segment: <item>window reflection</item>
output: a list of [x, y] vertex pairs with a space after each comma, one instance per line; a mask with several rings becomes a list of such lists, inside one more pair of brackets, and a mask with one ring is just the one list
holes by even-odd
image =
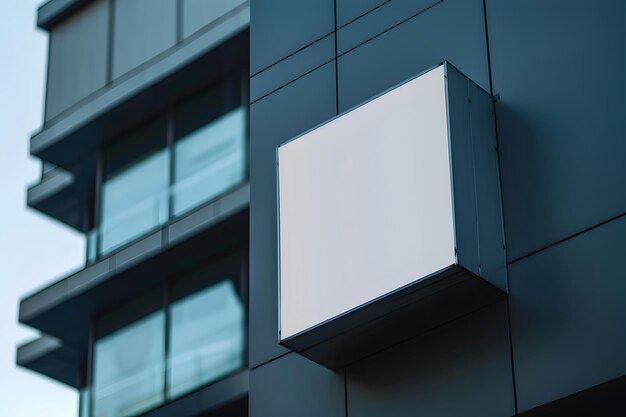
[[109, 147], [105, 155], [105, 175], [101, 191], [101, 216], [100, 221], [101, 253], [105, 254], [132, 240], [167, 221], [169, 215], [168, 210], [169, 157], [166, 147], [166, 120], [160, 119], [146, 126], [121, 142]]
[[212, 199], [242, 181], [245, 177], [245, 113], [243, 108], [238, 108], [227, 113], [216, 120], [188, 134], [177, 141], [175, 145], [175, 164], [173, 196], [173, 214], [177, 215], [201, 203]]
[[96, 341], [94, 348], [94, 380], [93, 385], [94, 417], [122, 417], [134, 415], [160, 404], [163, 400], [164, 372], [164, 311], [157, 311], [115, 332]]
[[138, 162], [134, 165], [107, 180], [102, 186], [102, 222], [101, 226], [102, 240], [102, 253], [105, 254], [157, 226], [164, 223], [168, 217], [167, 178], [167, 155], [164, 150], [155, 153]]
[[104, 156], [103, 180], [100, 189], [100, 208], [96, 238], [88, 240], [88, 263], [119, 248], [167, 222], [170, 217], [182, 214], [225, 193], [244, 181], [247, 176], [247, 121], [246, 109], [242, 105], [240, 84], [231, 80], [212, 89], [186, 102], [162, 117], [146, 125], [107, 147]]
[[243, 366], [244, 332], [244, 309], [233, 284], [228, 280], [219, 283], [174, 302], [171, 307], [170, 330], [171, 334], [170, 349], [170, 356], [168, 360], [168, 395], [173, 398], [217, 379]]
[[169, 285], [155, 289], [117, 308], [98, 319], [93, 354], [91, 386], [81, 394], [80, 417], [123, 417], [137, 415], [159, 406], [165, 402], [221, 379], [245, 366], [246, 337], [245, 304], [241, 299], [237, 285], [240, 267], [238, 254], [193, 270]]

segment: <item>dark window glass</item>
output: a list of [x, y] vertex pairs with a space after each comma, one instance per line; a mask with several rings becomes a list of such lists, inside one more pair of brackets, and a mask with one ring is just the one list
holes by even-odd
[[245, 366], [246, 342], [246, 299], [241, 297], [240, 255], [236, 253], [185, 275], [165, 287], [158, 288], [99, 318], [96, 329], [96, 338], [93, 348], [92, 381], [91, 392], [81, 393], [81, 415], [87, 417], [89, 404], [93, 409], [92, 417], [122, 417], [140, 414], [161, 404], [168, 399], [173, 399], [227, 376]]
[[172, 203], [173, 215], [178, 215], [202, 203], [213, 199], [243, 181], [246, 176], [246, 110], [241, 106], [240, 89], [231, 84], [225, 84], [183, 105], [176, 113], [176, 141], [174, 147], [174, 183], [172, 193]]
[[[156, 291], [104, 317], [99, 325], [99, 333], [103, 335], [95, 341], [94, 348], [93, 381], [93, 417], [124, 417], [138, 414], [163, 402], [164, 398], [164, 342], [165, 314], [162, 309], [155, 310], [160, 304], [161, 291]], [[110, 331], [122, 324], [123, 327]]]
[[106, 254], [167, 221], [168, 217], [169, 156], [166, 150], [166, 123], [161, 119], [138, 131], [133, 135], [108, 148], [105, 154], [105, 173], [101, 196], [100, 241], [100, 253]]
[[173, 303], [170, 310], [170, 356], [168, 360], [168, 396], [176, 397], [222, 377], [242, 367], [244, 347], [244, 307], [231, 280], [226, 279], [187, 296]]

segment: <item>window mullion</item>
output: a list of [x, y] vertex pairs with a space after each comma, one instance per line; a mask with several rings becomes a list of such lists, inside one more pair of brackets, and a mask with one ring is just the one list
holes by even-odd
[[85, 384], [89, 393], [88, 395], [87, 416], [84, 417], [89, 417], [93, 416], [94, 412], [94, 399], [95, 399], [93, 383], [94, 379], [93, 377], [94, 365], [94, 351], [96, 324], [95, 320], [92, 318], [90, 321], [90, 325], [88, 338], [87, 361], [87, 366], [85, 378], [86, 379]]
[[94, 201], [93, 218], [93, 225], [95, 236], [95, 251], [96, 255], [95, 260], [100, 259], [102, 250], [101, 222], [102, 220], [102, 209], [101, 205], [102, 201], [102, 189], [104, 182], [104, 153], [101, 147], [97, 154]]
[[168, 205], [168, 219], [172, 217], [174, 212], [173, 202], [174, 172], [174, 160], [175, 155], [174, 144], [175, 134], [174, 111], [169, 111], [167, 118], [167, 150], [166, 148], [168, 159], [168, 187], [167, 191]]
[[164, 373], [163, 394], [164, 402], [168, 401], [168, 376], [170, 371], [168, 366], [169, 362], [170, 350], [170, 308], [169, 308], [171, 301], [171, 286], [167, 284], [164, 287], [164, 299], [163, 303], [164, 315], [164, 327], [165, 325], [164, 334]]

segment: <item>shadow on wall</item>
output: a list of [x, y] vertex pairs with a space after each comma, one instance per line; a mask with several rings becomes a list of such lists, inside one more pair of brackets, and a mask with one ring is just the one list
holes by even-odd
[[[360, 362], [347, 368], [348, 383], [347, 388], [348, 408], [351, 414], [371, 416], [404, 415], [409, 410], [427, 415], [441, 415], [458, 414], [460, 410], [473, 410], [481, 415], [492, 415], [497, 416], [514, 414], [513, 394], [505, 300], [470, 314]], [[484, 398], [490, 398], [488, 408], [491, 412], [485, 412]]]

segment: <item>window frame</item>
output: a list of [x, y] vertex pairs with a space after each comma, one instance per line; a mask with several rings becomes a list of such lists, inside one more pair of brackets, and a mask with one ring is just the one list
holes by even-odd
[[[244, 185], [249, 178], [249, 146], [250, 136], [248, 79], [245, 72], [235, 74], [192, 94], [173, 104], [170, 108], [153, 116], [101, 145], [97, 151], [96, 171], [92, 204], [90, 230], [86, 232], [85, 257], [85, 264], [89, 265], [110, 257], [139, 241], [150, 234], [162, 229], [174, 222], [190, 215]], [[204, 95], [218, 90], [223, 87], [229, 90], [239, 91], [238, 104], [230, 110], [241, 108], [244, 113], [244, 125], [242, 130], [244, 135], [245, 149], [243, 160], [245, 172], [243, 179], [214, 197], [192, 206], [178, 214], [174, 214], [174, 203], [173, 188], [175, 184], [176, 142], [177, 142], [176, 117], [178, 110], [190, 102]], [[101, 229], [102, 221], [102, 206], [103, 196], [102, 192], [106, 177], [106, 151], [111, 146], [124, 141], [129, 136], [161, 118], [165, 120], [165, 151], [168, 159], [167, 188], [167, 217], [166, 221], [149, 229], [103, 254], [102, 235]], [[228, 114], [226, 110], [222, 115]]]
[[[164, 345], [162, 361], [164, 366], [162, 394], [163, 392], [163, 401], [151, 408], [146, 409], [137, 416], [140, 416], [193, 394], [248, 368], [249, 364], [249, 337], [248, 264], [248, 252], [246, 248], [240, 248], [232, 252], [229, 252], [218, 257], [188, 268], [182, 272], [168, 275], [163, 281], [153, 288], [122, 302], [92, 318], [90, 322], [87, 351], [87, 359], [83, 369], [83, 383], [79, 390], [79, 414], [83, 409], [82, 401], [87, 401], [86, 408], [88, 414], [78, 417], [93, 417], [95, 408], [95, 397], [93, 393], [93, 387], [95, 367], [94, 355], [95, 345], [99, 339], [114, 333], [154, 313], [154, 311], [143, 313], [129, 321], [125, 321], [120, 325], [100, 336], [98, 330], [103, 317], [124, 307], [152, 291], [160, 291], [162, 296], [161, 306], [157, 311], [163, 311], [164, 317], [163, 341]], [[243, 348], [241, 352], [242, 362], [240, 367], [218, 378], [202, 384], [182, 394], [172, 397], [169, 393], [168, 379], [169, 375], [168, 362], [171, 352], [171, 306], [177, 301], [204, 290], [226, 279], [230, 280], [233, 284], [243, 307]], [[197, 273], [206, 273], [202, 286], [178, 298], [173, 299], [173, 289], [176, 284]]]

